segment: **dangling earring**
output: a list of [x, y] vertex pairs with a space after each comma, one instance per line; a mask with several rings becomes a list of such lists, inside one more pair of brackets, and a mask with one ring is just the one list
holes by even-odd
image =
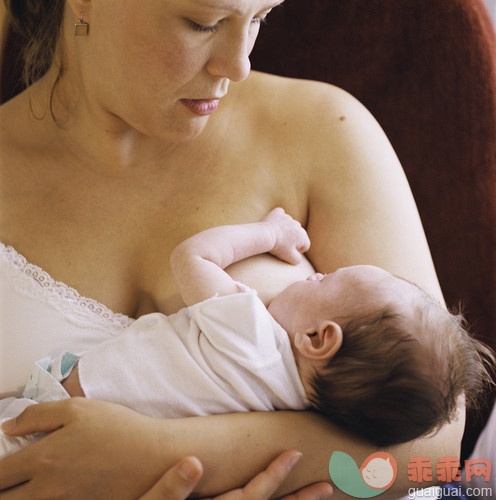
[[79, 22], [74, 24], [74, 35], [77, 36], [84, 36], [88, 35], [89, 28], [89, 24], [88, 23], [83, 21], [83, 12], [81, 12], [80, 15]]

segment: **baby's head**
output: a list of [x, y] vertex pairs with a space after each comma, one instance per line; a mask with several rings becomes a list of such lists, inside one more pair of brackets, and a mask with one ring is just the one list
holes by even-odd
[[462, 318], [449, 312], [415, 285], [373, 266], [352, 266], [328, 275], [316, 274], [304, 282], [298, 282], [285, 289], [269, 306], [269, 311], [288, 332], [302, 380], [313, 407], [334, 421], [382, 446], [408, 441], [437, 429], [454, 417], [459, 397], [465, 394], [469, 404], [476, 399], [489, 376], [483, 362], [491, 356], [489, 350], [469, 336], [464, 327]]

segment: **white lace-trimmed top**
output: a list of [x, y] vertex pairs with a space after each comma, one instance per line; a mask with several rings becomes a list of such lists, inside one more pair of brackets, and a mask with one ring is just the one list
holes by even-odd
[[81, 354], [92, 347], [119, 334], [135, 320], [127, 316], [112, 312], [109, 308], [92, 299], [81, 296], [76, 290], [61, 282], [56, 281], [46, 272], [39, 267], [30, 263], [13, 248], [0, 243], [0, 398], [20, 394], [35, 361], [43, 357], [55, 349], [66, 349], [76, 354]]

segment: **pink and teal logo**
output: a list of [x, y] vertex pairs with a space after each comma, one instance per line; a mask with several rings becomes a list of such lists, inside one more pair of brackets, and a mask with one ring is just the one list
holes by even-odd
[[367, 457], [359, 468], [353, 458], [344, 452], [336, 451], [332, 453], [329, 463], [329, 474], [335, 486], [345, 493], [356, 498], [371, 498], [380, 495], [389, 489], [395, 481], [397, 474], [397, 464], [393, 456], [385, 452], [376, 452]]

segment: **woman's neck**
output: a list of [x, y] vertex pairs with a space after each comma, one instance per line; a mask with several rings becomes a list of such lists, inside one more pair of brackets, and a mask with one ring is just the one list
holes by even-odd
[[71, 154], [86, 165], [115, 174], [130, 172], [145, 165], [154, 166], [160, 161], [161, 168], [168, 159], [172, 159], [181, 147], [181, 143], [172, 141], [168, 142], [157, 138], [148, 136], [140, 132], [96, 102], [92, 101], [64, 75], [57, 81], [58, 68], [52, 67], [42, 78], [27, 90], [32, 116], [39, 121], [45, 133], [52, 136], [51, 145], [59, 144], [62, 151]]

